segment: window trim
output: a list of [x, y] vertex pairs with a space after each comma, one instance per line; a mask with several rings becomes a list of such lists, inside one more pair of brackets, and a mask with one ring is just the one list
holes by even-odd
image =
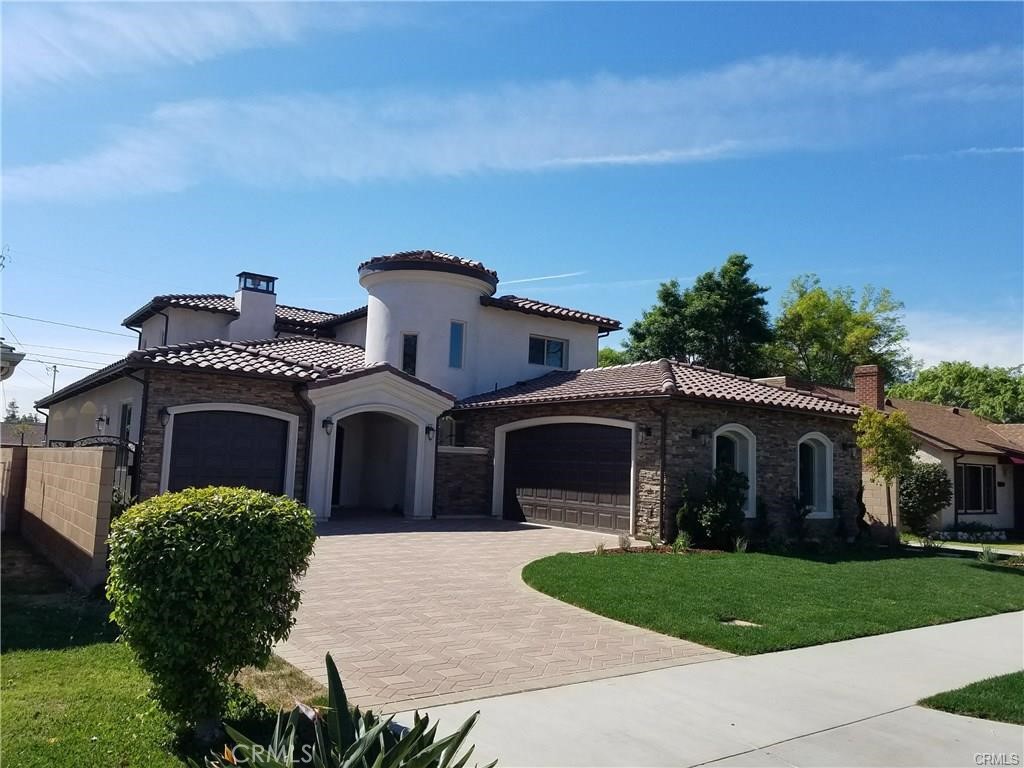
[[748, 471], [744, 473], [748, 480], [747, 502], [744, 511], [745, 517], [749, 519], [756, 517], [757, 509], [757, 462], [756, 437], [750, 429], [739, 423], [729, 423], [721, 426], [713, 433], [711, 441], [712, 469], [717, 469], [718, 460], [717, 443], [719, 437], [725, 436], [735, 440], [729, 433], [733, 433], [743, 436], [747, 442], [747, 461]]
[[797, 441], [796, 450], [796, 471], [795, 475], [796, 487], [795, 496], [799, 500], [800, 492], [800, 447], [806, 442], [818, 442], [823, 450], [825, 462], [825, 511], [819, 511], [816, 507], [812, 507], [812, 512], [807, 515], [807, 519], [832, 519], [834, 515], [833, 501], [834, 491], [834, 465], [833, 461], [834, 449], [832, 441], [826, 436], [819, 432], [810, 432], [805, 434]]
[[[535, 365], [555, 370], [568, 370], [568, 356], [569, 340], [530, 332], [528, 344], [528, 365]], [[559, 342], [562, 346], [562, 364], [558, 366], [551, 365], [547, 363], [548, 351], [548, 342]], [[529, 342], [535, 339], [539, 339], [544, 341], [544, 362], [540, 363], [533, 362], [530, 358], [529, 349]]]
[[[408, 375], [416, 376], [416, 371], [418, 367], [418, 338], [419, 334], [415, 332], [402, 332], [401, 337], [401, 343], [400, 356], [401, 370]], [[412, 367], [412, 371], [407, 370], [405, 357], [406, 353], [406, 339], [410, 337], [415, 339], [414, 345]]]
[[[982, 516], [989, 516], [998, 515], [998, 481], [996, 477], [996, 465], [992, 464], [965, 462], [956, 462], [956, 472], [954, 478], [954, 492], [953, 507], [956, 515]], [[960, 479], [964, 474], [966, 468], [977, 469], [981, 472], [981, 483], [980, 487], [982, 503], [982, 510], [970, 510], [966, 508], [966, 491], [965, 480]], [[985, 479], [987, 469], [991, 476], [991, 498], [992, 504], [991, 509], [984, 509], [986, 490]], [[962, 509], [957, 502], [957, 485], [960, 489], [960, 503], [964, 505]]]
[[[465, 366], [466, 340], [467, 323], [464, 321], [452, 319], [449, 326], [449, 355], [448, 368], [456, 370], [463, 370]], [[455, 326], [461, 326], [461, 336], [459, 348], [458, 365], [452, 365], [452, 332]]]

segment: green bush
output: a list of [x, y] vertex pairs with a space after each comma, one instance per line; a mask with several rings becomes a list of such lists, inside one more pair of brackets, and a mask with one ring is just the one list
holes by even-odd
[[900, 478], [898, 499], [901, 524], [904, 529], [918, 536], [926, 536], [933, 527], [939, 513], [950, 504], [953, 491], [949, 476], [941, 464], [935, 463], [914, 462], [909, 470]]
[[744, 507], [746, 500], [748, 481], [747, 476], [728, 467], [717, 467], [708, 478], [703, 496], [686, 495], [678, 514], [679, 529], [689, 534], [696, 543], [723, 549], [731, 548], [736, 538], [742, 534], [745, 516]]
[[157, 702], [183, 726], [199, 724], [221, 716], [230, 690], [229, 678], [245, 666], [265, 666], [275, 643], [287, 636], [294, 622], [293, 615], [301, 600], [296, 581], [307, 569], [315, 537], [311, 512], [293, 500], [250, 489], [214, 487], [163, 494], [131, 507], [111, 525], [108, 598], [114, 606], [112, 615], [143, 669], [151, 676]]

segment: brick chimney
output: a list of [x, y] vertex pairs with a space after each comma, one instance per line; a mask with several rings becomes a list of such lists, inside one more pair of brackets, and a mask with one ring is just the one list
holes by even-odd
[[884, 384], [884, 377], [878, 365], [862, 365], [855, 367], [853, 376], [854, 380], [855, 399], [861, 406], [869, 406], [877, 410], [884, 410], [885, 399]]

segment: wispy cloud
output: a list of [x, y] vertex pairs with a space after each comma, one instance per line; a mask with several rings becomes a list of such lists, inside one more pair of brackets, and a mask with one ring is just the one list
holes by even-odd
[[168, 64], [193, 64], [245, 49], [293, 43], [313, 29], [352, 30], [394, 15], [388, 8], [342, 3], [134, 3], [9, 4], [4, 8], [3, 55], [5, 88], [17, 92], [41, 83], [56, 83]]
[[551, 275], [500, 281], [502, 285], [520, 284], [561, 279], [585, 275], [586, 271], [573, 272]]
[[942, 361], [967, 360], [980, 365], [1018, 366], [1024, 363], [1024, 331], [1018, 311], [1007, 316], [989, 315], [979, 313], [961, 314], [939, 312], [907, 311], [905, 319], [909, 333], [908, 345], [914, 358], [931, 365]]
[[920, 153], [903, 155], [903, 160], [919, 160], [950, 157], [978, 157], [1006, 155], [1024, 154], [1024, 146], [1008, 146], [1006, 147], [972, 147], [944, 152], [932, 153]]
[[931, 53], [909, 56], [878, 67], [852, 58], [765, 57], [672, 78], [599, 78], [489, 88], [485, 91], [437, 94], [398, 92], [279, 95], [254, 99], [187, 101], [163, 105], [138, 124], [117, 128], [108, 143], [80, 156], [10, 169], [4, 178], [8, 200], [76, 200], [181, 190], [213, 178], [260, 186], [452, 176], [490, 172], [537, 172], [593, 166], [699, 162], [776, 151], [829, 148], [859, 143], [930, 116], [935, 102], [973, 103], [981, 99], [1020, 98], [1020, 51], [992, 48], [967, 53]]

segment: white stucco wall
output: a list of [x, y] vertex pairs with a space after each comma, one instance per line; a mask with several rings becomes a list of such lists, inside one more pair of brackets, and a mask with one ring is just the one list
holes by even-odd
[[237, 290], [234, 296], [235, 308], [240, 312], [239, 316], [231, 321], [227, 329], [228, 334], [227, 338], [234, 341], [256, 340], [273, 338], [276, 318], [276, 294], [252, 290]]
[[[959, 514], [960, 523], [971, 521], [981, 523], [996, 529], [1012, 528], [1014, 523], [1013, 496], [1013, 474], [1011, 465], [998, 463], [997, 457], [989, 455], [968, 453], [956, 460], [959, 464], [995, 465], [996, 495], [996, 512], [992, 514]], [[924, 443], [919, 449], [915, 458], [917, 461], [942, 463], [952, 484], [954, 481], [954, 454]], [[954, 500], [940, 515], [940, 529], [953, 525], [957, 518], [954, 508], [956, 498], [954, 493]]]
[[[167, 336], [166, 344], [170, 345], [217, 338], [224, 339], [229, 338], [229, 325], [234, 318], [228, 314], [177, 308], [168, 308], [163, 310], [168, 317]], [[164, 318], [160, 315], [155, 315], [143, 323], [142, 330], [141, 348], [165, 345], [163, 337], [164, 327]]]
[[142, 384], [130, 379], [122, 378], [56, 404], [49, 409], [48, 439], [59, 440], [74, 440], [99, 434], [95, 421], [98, 416], [107, 415], [110, 423], [104, 427], [102, 434], [112, 436], [120, 434], [121, 405], [125, 402], [132, 402], [133, 410], [130, 440], [137, 443], [139, 435], [139, 424], [141, 417], [141, 406]]
[[366, 342], [367, 326], [367, 319], [363, 317], [343, 324], [335, 329], [335, 334], [334, 338], [339, 341], [360, 346], [365, 346]]

